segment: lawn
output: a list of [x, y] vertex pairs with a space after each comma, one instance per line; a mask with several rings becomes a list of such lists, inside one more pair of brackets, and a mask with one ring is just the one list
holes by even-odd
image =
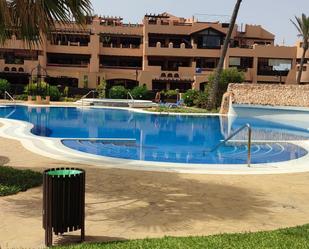
[[96, 249], [100, 248], [107, 249], [131, 249], [136, 248], [140, 249], [144, 248], [151, 249], [205, 249], [203, 248], [212, 249], [293, 249], [298, 249], [309, 248], [309, 225], [305, 225], [292, 228], [281, 229], [273, 231], [252, 233], [236, 234], [226, 234], [203, 237], [187, 237], [183, 238], [167, 237], [160, 239], [154, 239], [134, 240], [121, 242], [103, 243], [83, 244], [72, 246], [57, 247], [57, 249], [72, 249], [83, 248]]
[[158, 106], [160, 107], [156, 107], [148, 108], [144, 109], [144, 110], [152, 112], [157, 112], [162, 113], [160, 112], [167, 113], [205, 113], [217, 113], [220, 111], [217, 109], [210, 111], [209, 111], [205, 109], [193, 107], [176, 107], [172, 108], [163, 106]]
[[42, 174], [38, 172], [36, 172], [29, 170], [22, 170], [16, 169], [9, 167], [4, 166], [0, 166], [0, 196], [5, 196], [15, 194], [21, 191], [25, 191], [30, 188], [38, 186], [42, 184]]

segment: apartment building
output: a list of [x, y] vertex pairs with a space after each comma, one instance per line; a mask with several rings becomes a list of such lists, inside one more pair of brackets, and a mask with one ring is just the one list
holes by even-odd
[[[35, 46], [30, 50], [24, 42], [18, 38], [18, 34], [12, 33], [12, 39], [8, 40], [4, 46], [0, 47], [0, 78], [6, 78], [13, 84], [27, 84], [33, 75], [38, 64], [44, 69], [46, 79], [50, 84], [84, 88], [95, 88], [102, 79], [106, 79], [108, 88], [114, 85], [123, 85], [128, 88], [132, 88], [137, 85], [145, 85], [150, 89], [157, 91], [165, 89], [179, 89], [183, 91], [193, 88], [203, 90], [208, 80], [208, 76], [217, 66], [225, 36], [229, 27], [229, 23], [211, 22], [200, 22], [192, 18], [187, 19], [177, 17], [167, 13], [156, 15], [145, 15], [141, 24], [125, 24], [120, 17], [103, 17], [95, 16], [89, 19], [86, 27], [81, 27], [73, 23], [69, 25], [58, 25], [49, 37], [44, 38], [42, 44]], [[274, 35], [258, 25], [235, 26], [230, 43], [230, 47], [224, 63], [224, 68], [235, 67], [245, 72], [246, 82], [251, 83], [268, 83], [295, 84], [298, 66], [302, 54], [301, 43], [293, 47], [279, 46], [274, 45]], [[309, 73], [307, 69], [309, 61], [309, 51], [301, 83], [309, 83]]]

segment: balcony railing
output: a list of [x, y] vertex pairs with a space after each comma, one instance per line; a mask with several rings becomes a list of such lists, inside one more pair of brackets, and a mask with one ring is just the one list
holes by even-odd
[[192, 49], [192, 45], [184, 43], [178, 44], [176, 44], [172, 43], [168, 44], [157, 42], [156, 43], [152, 42], [148, 44], [148, 47], [166, 48], [179, 48]]
[[122, 69], [137, 70], [142, 70], [142, 67], [130, 66], [109, 66], [100, 64], [100, 68], [115, 69]]
[[126, 48], [135, 49], [139, 49], [140, 47], [140, 45], [134, 44], [114, 44], [110, 43], [110, 44], [105, 43], [104, 42], [102, 46], [108, 48]]
[[70, 64], [54, 63], [47, 63], [47, 66], [56, 67], [75, 67], [84, 68], [88, 67], [89, 64]]
[[51, 41], [50, 43], [51, 45], [60, 46], [78, 46], [78, 47], [83, 46], [87, 46], [90, 44], [88, 43], [78, 42], [64, 41], [66, 42], [61, 41], [57, 41], [55, 42]]

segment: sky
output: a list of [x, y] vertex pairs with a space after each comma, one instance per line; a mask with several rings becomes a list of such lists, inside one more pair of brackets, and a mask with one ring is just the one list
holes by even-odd
[[[149, 0], [92, 0], [94, 10], [94, 14], [103, 15], [122, 16], [125, 23], [140, 23], [146, 13], [156, 13], [168, 12], [176, 16], [188, 18], [194, 16], [203, 21], [217, 21], [215, 20], [225, 21], [229, 20], [229, 16], [231, 16], [236, 0]], [[276, 44], [282, 45], [293, 46], [297, 39], [297, 31], [289, 19], [294, 18], [295, 15], [299, 16], [303, 13], [309, 15], [309, 0], [243, 0], [237, 20], [237, 24], [257, 24], [261, 25], [276, 36]]]

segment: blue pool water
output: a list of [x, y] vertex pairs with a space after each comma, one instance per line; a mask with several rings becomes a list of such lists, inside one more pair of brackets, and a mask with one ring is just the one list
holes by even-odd
[[[146, 114], [120, 110], [91, 108], [83, 109], [71, 107], [51, 107], [37, 108], [22, 106], [0, 107], [0, 117], [31, 122], [34, 126], [31, 132], [39, 136], [61, 138], [64, 145], [75, 150], [92, 154], [117, 158], [180, 163], [217, 164], [242, 164], [247, 162], [247, 147], [245, 143], [228, 143], [212, 153], [211, 149], [227, 136], [229, 132], [234, 131], [246, 123], [250, 123], [253, 129], [253, 140], [276, 140], [281, 141], [309, 139], [309, 132], [305, 129], [290, 125], [273, 122], [266, 120], [248, 117], [241, 117], [230, 119], [226, 117], [212, 116], [190, 116]], [[279, 162], [298, 158], [306, 155], [307, 151], [300, 147], [288, 142], [277, 142], [252, 143], [252, 163]], [[236, 139], [246, 139], [246, 134], [244, 130]], [[92, 141], [88, 138], [98, 139]]]

